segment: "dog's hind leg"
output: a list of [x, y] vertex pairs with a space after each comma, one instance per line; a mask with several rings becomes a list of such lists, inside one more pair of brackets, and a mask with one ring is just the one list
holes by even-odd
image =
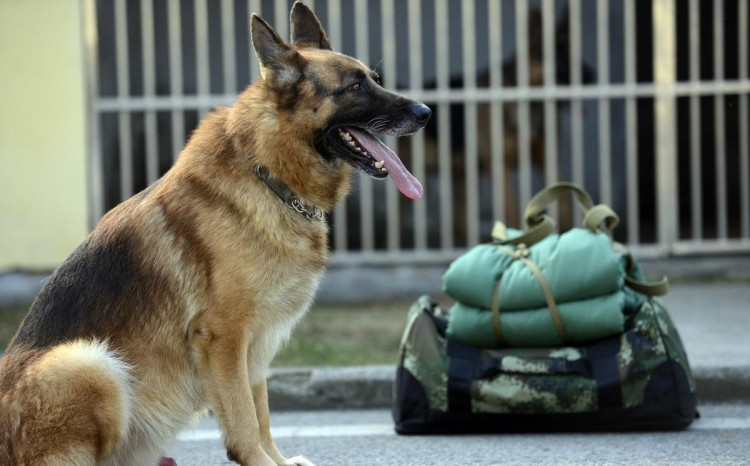
[[39, 465], [90, 465], [111, 455], [128, 432], [131, 400], [128, 377], [128, 366], [120, 360], [102, 342], [78, 340], [56, 346], [43, 355], [27, 369], [14, 389], [8, 415], [12, 427], [11, 438], [13, 455], [15, 464]]

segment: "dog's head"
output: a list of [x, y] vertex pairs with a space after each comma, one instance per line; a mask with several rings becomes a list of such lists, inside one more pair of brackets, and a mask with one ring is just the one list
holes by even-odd
[[390, 175], [398, 189], [406, 196], [415, 199], [422, 196], [422, 185], [408, 171], [395, 153], [377, 139], [372, 133], [395, 136], [411, 135], [424, 127], [432, 113], [427, 106], [385, 89], [380, 84], [376, 73], [358, 60], [333, 51], [327, 37], [314, 13], [299, 1], [291, 9], [291, 40], [288, 44], [259, 16], [253, 14], [251, 28], [253, 45], [261, 65], [261, 73], [265, 86], [275, 94], [277, 110], [288, 122], [292, 122], [300, 138], [306, 140], [321, 161], [334, 167], [343, 161], [374, 178], [383, 179]]

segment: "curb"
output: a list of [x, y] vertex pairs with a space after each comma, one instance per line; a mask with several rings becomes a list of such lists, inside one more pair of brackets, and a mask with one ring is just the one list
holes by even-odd
[[[269, 403], [272, 410], [382, 409], [391, 407], [396, 366], [374, 366], [325, 368], [274, 369], [268, 379]], [[750, 402], [750, 366], [725, 368], [692, 367], [699, 403], [733, 403]]]
[[392, 403], [392, 395], [395, 376], [395, 366], [379, 365], [354, 367], [273, 369], [268, 379], [269, 404], [272, 410], [317, 410], [340, 409], [369, 409], [390, 407]]
[[699, 402], [714, 403], [733, 403], [750, 402], [750, 366], [742, 366], [738, 367], [726, 367], [722, 368], [708, 367], [699, 367], [693, 368], [693, 374], [696, 381], [696, 386]]

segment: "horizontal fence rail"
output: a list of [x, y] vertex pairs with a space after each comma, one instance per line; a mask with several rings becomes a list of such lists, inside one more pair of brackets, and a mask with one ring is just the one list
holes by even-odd
[[[306, 2], [319, 16], [336, 50], [359, 58], [379, 71], [385, 86], [431, 106], [434, 116], [424, 131], [410, 138], [384, 139], [425, 186], [425, 198], [415, 202], [404, 200], [392, 185], [358, 176], [351, 197], [329, 214], [334, 263], [411, 264], [447, 263], [471, 246], [487, 240], [495, 219], [520, 227], [522, 209], [535, 192], [553, 181], [569, 180], [583, 185], [598, 202], [610, 203], [622, 218], [615, 237], [643, 256], [750, 252], [750, 127], [747, 98], [750, 93], [748, 7], [744, 0], [709, 1], [549, 0], [318, 0]], [[82, 0], [88, 2], [86, 31], [90, 91], [92, 208], [96, 217], [157, 179], [168, 169], [192, 130], [213, 107], [232, 105], [240, 91], [260, 76], [249, 38], [249, 14], [257, 11], [286, 38], [291, 0]], [[569, 198], [549, 209], [562, 229], [577, 225], [581, 212]]]

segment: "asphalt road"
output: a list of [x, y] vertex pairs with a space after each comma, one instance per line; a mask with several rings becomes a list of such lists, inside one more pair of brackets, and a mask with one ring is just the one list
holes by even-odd
[[[279, 448], [289, 457], [302, 454], [319, 466], [343, 465], [393, 466], [532, 465], [685, 464], [750, 465], [750, 405], [715, 405], [699, 407], [702, 416], [687, 431], [668, 433], [585, 434], [540, 434], [403, 437], [394, 434], [390, 413], [384, 410], [361, 411], [284, 412], [272, 415], [272, 429]], [[220, 441], [216, 424], [213, 419], [205, 419], [192, 430], [184, 431], [170, 453], [180, 466], [207, 465], [230, 465]]]

